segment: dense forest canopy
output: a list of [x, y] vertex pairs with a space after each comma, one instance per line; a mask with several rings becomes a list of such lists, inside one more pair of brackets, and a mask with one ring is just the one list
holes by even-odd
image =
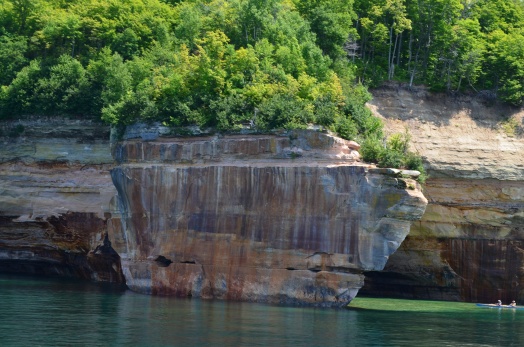
[[154, 119], [173, 124], [198, 124], [227, 129], [246, 121], [256, 122], [259, 127], [298, 127], [312, 122], [334, 128], [348, 138], [374, 124], [364, 124], [361, 106], [369, 96], [363, 86], [377, 86], [388, 80], [398, 80], [413, 84], [424, 84], [438, 91], [473, 91], [520, 106], [524, 99], [524, 2], [520, 0], [192, 0], [181, 1], [170, 0], [4, 0], [0, 5], [0, 116], [5, 117], [34, 113], [72, 114], [100, 117], [112, 124]]
[[[111, 124], [127, 124], [139, 121], [159, 121], [173, 126], [194, 124], [228, 130], [250, 122], [256, 129], [299, 128], [318, 123], [346, 138], [364, 141], [363, 157], [371, 159], [381, 155], [382, 125], [364, 105], [370, 97], [366, 86], [377, 86], [388, 80], [427, 85], [434, 90], [452, 92], [470, 91], [520, 106], [524, 99], [524, 4], [521, 0], [162, 0], [5, 0], [0, 3], [0, 118], [22, 117], [31, 114], [58, 114], [97, 118]], [[406, 134], [388, 141], [385, 146], [405, 150]]]
[[244, 122], [251, 122], [261, 129], [303, 127], [311, 122], [332, 128], [350, 139], [371, 122], [364, 113], [358, 122], [347, 116], [354, 112], [351, 105], [362, 105], [369, 97], [364, 87], [355, 83], [355, 66], [347, 63], [343, 46], [352, 28], [353, 13], [351, 3], [344, 0], [295, 3], [289, 0], [177, 1], [142, 0], [76, 0], [7, 0], [0, 5], [1, 45], [0, 53], [1, 113], [3, 117], [35, 113], [60, 114], [75, 114], [99, 117], [112, 124], [126, 124], [141, 120], [157, 120], [172, 125], [194, 124], [228, 130]]
[[355, 0], [354, 11], [358, 14], [355, 24], [358, 34], [351, 42], [357, 45], [355, 62], [359, 67], [360, 74], [365, 77], [369, 85], [378, 85], [384, 81], [392, 79], [430, 86], [435, 91], [459, 92], [469, 90], [519, 106], [523, 104], [524, 96], [524, 1], [517, 0]]

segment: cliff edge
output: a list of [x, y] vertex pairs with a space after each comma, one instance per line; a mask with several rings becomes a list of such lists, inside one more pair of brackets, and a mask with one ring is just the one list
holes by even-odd
[[359, 162], [358, 144], [318, 131], [298, 131], [259, 135], [206, 135], [187, 137], [169, 135], [170, 130], [162, 127], [145, 128], [139, 125], [128, 127], [118, 142], [110, 142], [110, 127], [86, 120], [34, 117], [29, 119], [1, 122], [0, 128], [0, 271], [81, 278], [127, 284], [131, 289], [143, 293], [314, 306], [343, 306], [353, 299], [364, 282], [364, 271], [380, 270], [403, 241], [412, 223], [422, 216], [427, 203], [416, 180], [391, 169], [379, 169]]

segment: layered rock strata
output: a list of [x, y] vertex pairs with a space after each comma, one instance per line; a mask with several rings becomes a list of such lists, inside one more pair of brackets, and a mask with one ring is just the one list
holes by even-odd
[[107, 217], [109, 213], [109, 202], [115, 191], [109, 172], [113, 162], [109, 148], [109, 127], [88, 121], [38, 117], [30, 120], [2, 122], [0, 128], [0, 272], [8, 272], [75, 277], [99, 281], [123, 282], [119, 255], [112, 249], [107, 236]]
[[478, 302], [495, 302], [500, 299], [507, 303], [514, 299], [524, 303], [524, 140], [522, 136], [522, 110], [499, 105], [492, 105], [477, 97], [454, 97], [430, 93], [422, 88], [410, 89], [391, 85], [374, 91], [374, 99], [369, 105], [375, 113], [383, 118], [390, 132], [404, 132], [408, 129], [412, 139], [412, 149], [424, 156], [429, 176], [423, 191], [429, 202], [426, 212], [420, 221], [413, 224], [409, 235], [396, 253], [392, 256], [382, 273], [367, 273], [363, 294], [423, 299], [460, 300]]
[[185, 138], [147, 136], [147, 141], [132, 138], [132, 130], [112, 149], [119, 165], [110, 172], [118, 194], [113, 201], [113, 216], [109, 223], [109, 233], [114, 247], [120, 255], [127, 284], [131, 289], [143, 293], [314, 306], [343, 306], [353, 299], [363, 283], [363, 270], [381, 270], [390, 255], [397, 249], [409, 230], [411, 223], [421, 217], [427, 202], [414, 179], [400, 177], [392, 170], [374, 169], [358, 162], [358, 145], [317, 131], [308, 131], [269, 135], [206, 136]]

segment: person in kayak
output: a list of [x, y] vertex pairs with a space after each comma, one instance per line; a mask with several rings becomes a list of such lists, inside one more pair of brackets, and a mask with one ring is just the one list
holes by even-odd
[[502, 306], [502, 304], [501, 300], [498, 300], [497, 305], [498, 306]]
[[509, 306], [516, 307], [517, 306], [515, 300], [513, 300]]

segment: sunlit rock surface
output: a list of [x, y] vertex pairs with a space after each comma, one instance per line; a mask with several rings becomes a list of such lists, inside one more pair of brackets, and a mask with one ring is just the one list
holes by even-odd
[[123, 139], [113, 147], [113, 154], [120, 164], [110, 172], [118, 193], [113, 201], [109, 231], [113, 246], [120, 255], [127, 285], [134, 291], [153, 294], [277, 303], [294, 305], [345, 306], [363, 285], [363, 270], [382, 270], [388, 258], [399, 246], [408, 232], [411, 224], [423, 215], [427, 202], [414, 179], [399, 178], [394, 174], [371, 168], [358, 162], [358, 145], [317, 131], [306, 131], [267, 135], [245, 135], [186, 137], [157, 137], [158, 134], [128, 129]]
[[[430, 202], [421, 220], [413, 224], [409, 235], [396, 253], [392, 255], [383, 272], [366, 273], [366, 285], [361, 292], [370, 295], [425, 299], [461, 300], [477, 302], [495, 302], [499, 299], [506, 303], [516, 300], [520, 304], [524, 302], [524, 143], [522, 135], [524, 111], [499, 105], [474, 97], [454, 97], [429, 93], [424, 88], [407, 89], [400, 86], [391, 85], [374, 91], [374, 99], [369, 105], [376, 114], [383, 117], [390, 132], [404, 132], [408, 128], [412, 139], [412, 148], [424, 157], [430, 176], [424, 188], [424, 194]], [[510, 118], [514, 119], [514, 128], [508, 128]]]
[[100, 281], [123, 282], [119, 257], [105, 238], [107, 231], [106, 217], [109, 211], [109, 202], [115, 191], [109, 173], [113, 161], [109, 148], [109, 127], [83, 120], [37, 117], [29, 120], [19, 121], [5, 121], [0, 123], [0, 271], [7, 272], [76, 277]]

